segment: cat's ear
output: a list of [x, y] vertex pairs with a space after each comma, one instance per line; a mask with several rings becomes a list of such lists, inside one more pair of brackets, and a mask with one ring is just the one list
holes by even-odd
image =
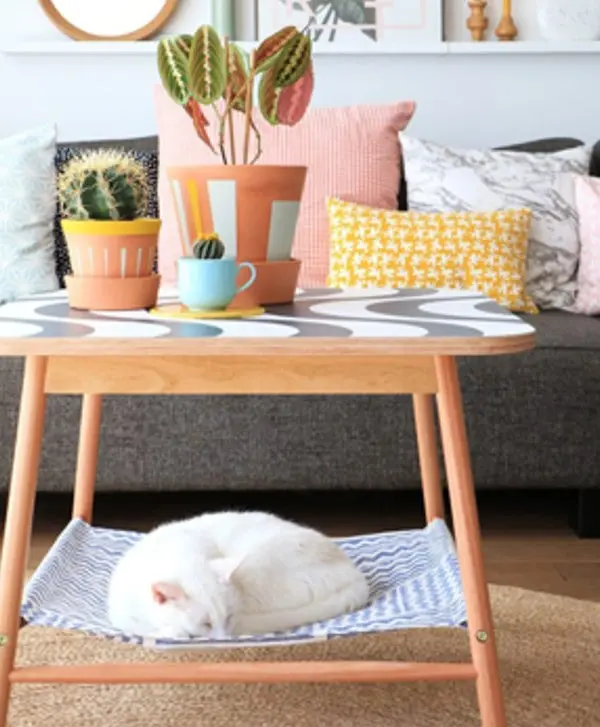
[[181, 602], [187, 597], [181, 586], [175, 583], [165, 582], [157, 582], [152, 585], [152, 594], [154, 601], [161, 605], [167, 602]]
[[235, 572], [241, 564], [243, 559], [241, 558], [223, 557], [210, 560], [210, 566], [222, 582], [229, 583], [232, 579]]

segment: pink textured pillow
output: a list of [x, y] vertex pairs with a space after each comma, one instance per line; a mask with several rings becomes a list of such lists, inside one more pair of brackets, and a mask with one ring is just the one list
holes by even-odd
[[[398, 133], [405, 129], [414, 114], [414, 102], [403, 102], [392, 105], [310, 109], [304, 119], [295, 127], [273, 127], [257, 114], [255, 118], [261, 134], [264, 151], [259, 164], [305, 165], [309, 169], [292, 255], [303, 262], [299, 285], [306, 287], [324, 286], [329, 268], [329, 234], [326, 199], [332, 197], [386, 209], [396, 209], [400, 177], [401, 150]], [[174, 282], [176, 260], [181, 254], [178, 227], [166, 171], [169, 166], [186, 165], [215, 165], [221, 162], [197, 137], [187, 114], [168, 97], [162, 86], [157, 85], [155, 96], [158, 123], [160, 164], [159, 193], [160, 212], [163, 221], [159, 246], [160, 270], [166, 282]], [[242, 149], [243, 128], [241, 115], [235, 113], [237, 148]], [[214, 133], [217, 118], [209, 112], [210, 131]]]
[[590, 177], [578, 176], [575, 181], [577, 211], [580, 219], [580, 234], [581, 246], [578, 276], [578, 292], [574, 307], [575, 312], [590, 315], [600, 315], [600, 179]]

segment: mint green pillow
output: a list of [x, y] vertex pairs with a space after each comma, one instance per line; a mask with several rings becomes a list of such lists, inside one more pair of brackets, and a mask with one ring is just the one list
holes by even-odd
[[55, 291], [60, 287], [55, 271], [53, 226], [56, 209], [56, 175], [54, 162], [57, 142], [57, 135], [55, 126], [43, 126], [0, 141], [0, 303], [40, 293]]

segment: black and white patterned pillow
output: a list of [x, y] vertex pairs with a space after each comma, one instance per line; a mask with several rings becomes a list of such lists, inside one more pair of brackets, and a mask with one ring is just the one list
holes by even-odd
[[[158, 156], [156, 152], [146, 151], [130, 150], [136, 160], [143, 164], [148, 173], [149, 197], [147, 216], [151, 218], [159, 218], [158, 189]], [[61, 287], [64, 287], [64, 277], [72, 272], [67, 245], [61, 225], [61, 216], [60, 207], [57, 200], [57, 206], [54, 224], [54, 239], [55, 243], [54, 254], [57, 276]], [[55, 158], [55, 164], [57, 176], [61, 173], [68, 162], [80, 153], [86, 150], [85, 146], [80, 145], [76, 146], [63, 146], [58, 148]], [[157, 273], [157, 260], [154, 267]]]

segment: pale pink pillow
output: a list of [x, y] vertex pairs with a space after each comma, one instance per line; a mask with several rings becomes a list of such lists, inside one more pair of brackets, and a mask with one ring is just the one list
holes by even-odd
[[600, 315], [600, 179], [590, 177], [578, 176], [575, 181], [577, 211], [580, 219], [579, 225], [581, 246], [578, 276], [578, 292], [574, 307], [575, 312], [587, 315]]
[[[299, 285], [305, 287], [325, 286], [329, 264], [329, 234], [326, 199], [332, 197], [386, 209], [396, 209], [400, 181], [401, 155], [399, 132], [405, 129], [414, 114], [414, 102], [403, 102], [390, 105], [311, 109], [296, 127], [273, 127], [257, 114], [255, 118], [262, 137], [263, 153], [259, 164], [306, 165], [309, 170], [292, 255], [303, 261]], [[159, 269], [166, 282], [174, 282], [177, 258], [181, 255], [178, 227], [166, 173], [168, 166], [220, 164], [220, 160], [197, 137], [187, 114], [168, 97], [162, 86], [158, 85], [155, 93], [159, 138], [160, 169], [159, 186], [160, 213], [163, 221], [159, 246]], [[235, 113], [237, 148], [242, 148], [243, 129], [241, 115]], [[214, 114], [207, 113], [212, 131], [217, 123]]]

